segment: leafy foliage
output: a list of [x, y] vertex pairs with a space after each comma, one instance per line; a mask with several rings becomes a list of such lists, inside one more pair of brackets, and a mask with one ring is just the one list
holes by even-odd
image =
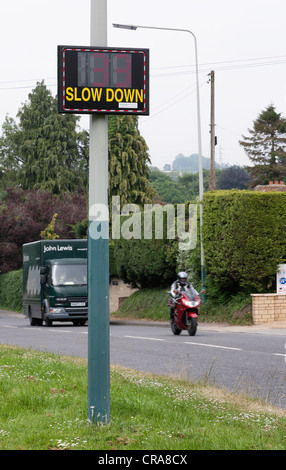
[[217, 182], [217, 189], [242, 189], [240, 190], [246, 189], [250, 181], [249, 173], [243, 168], [235, 165], [227, 168], [222, 171], [219, 176]]
[[52, 220], [45, 230], [41, 231], [41, 233], [40, 234], [42, 239], [53, 240], [59, 238], [59, 235], [55, 233], [55, 227], [56, 219], [58, 215], [59, 214], [55, 213]]
[[150, 162], [147, 145], [144, 139], [140, 134], [138, 128], [138, 116], [126, 115], [128, 116], [118, 116], [109, 118], [109, 200], [114, 195], [120, 195], [122, 205], [129, 203], [137, 204], [142, 207], [145, 204], [153, 203], [156, 194], [149, 181], [149, 171], [147, 163]]
[[[88, 222], [86, 207], [86, 190], [88, 182], [89, 135], [87, 131], [78, 132], [77, 125], [78, 118], [74, 115], [59, 115], [57, 111], [57, 102], [41, 81], [29, 95], [27, 101], [18, 111], [18, 123], [7, 116], [2, 126], [2, 135], [0, 139], [0, 273], [20, 268], [22, 259], [22, 244], [39, 239], [41, 235], [46, 238], [69, 238], [86, 236]], [[156, 194], [149, 181], [149, 170], [147, 166], [149, 159], [147, 144], [138, 129], [138, 118], [134, 116], [116, 116], [109, 118], [109, 196], [120, 195], [122, 205], [131, 202], [141, 205], [153, 202]]]
[[286, 244], [285, 240], [286, 222], [286, 212], [285, 208], [286, 198], [286, 193], [269, 193], [246, 191], [219, 191], [207, 193], [204, 198], [204, 216], [203, 235], [206, 269], [213, 282], [220, 288], [232, 293], [242, 290], [263, 291], [270, 288], [275, 278], [278, 266], [286, 256]]
[[7, 117], [3, 125], [3, 134], [0, 140], [0, 169], [2, 173], [2, 184], [8, 176], [9, 183], [13, 180], [24, 189], [37, 189], [48, 191], [53, 194], [62, 194], [67, 191], [74, 191], [79, 187], [86, 188], [87, 180], [87, 173], [83, 171], [86, 166], [85, 152], [80, 150], [86, 142], [86, 136], [84, 132], [77, 132], [77, 117], [73, 115], [60, 115], [57, 111], [57, 101], [41, 81], [29, 95], [29, 99], [18, 111], [19, 124], [17, 125], [13, 119]]
[[51, 221], [56, 212], [58, 215], [55, 225], [55, 229], [60, 238], [65, 238], [70, 239], [75, 237], [72, 231], [72, 225], [86, 216], [86, 193], [76, 194], [66, 193], [64, 199], [43, 191], [39, 191], [16, 189], [9, 188], [0, 202], [0, 272], [4, 273], [12, 270], [16, 270], [20, 268], [22, 264], [22, 244], [40, 239], [41, 232]]
[[0, 304], [2, 308], [11, 309], [17, 311], [22, 311], [22, 298], [23, 270], [19, 269], [0, 276]]
[[[176, 277], [176, 272], [178, 249], [176, 240], [167, 238], [166, 223], [168, 221], [165, 213], [163, 219], [164, 226], [162, 239], [155, 239], [155, 226], [153, 218], [153, 228], [152, 239], [144, 239], [144, 213], [140, 214], [136, 214], [140, 220], [142, 238], [134, 238], [126, 239], [122, 237], [114, 240], [114, 254], [119, 275], [125, 282], [133, 287], [144, 288], [166, 286], [170, 284]], [[126, 217], [121, 217], [121, 224], [124, 224], [129, 219]]]
[[[186, 173], [180, 176], [173, 177], [157, 169], [153, 169], [150, 174], [150, 181], [157, 193], [159, 201], [172, 204], [183, 204], [187, 201], [193, 201], [199, 196], [199, 177], [198, 173]], [[204, 190], [208, 190], [209, 182], [209, 170], [203, 170]], [[222, 170], [217, 170], [216, 174], [219, 175]]]
[[[70, 114], [60, 115], [57, 111], [57, 102], [42, 81], [28, 96], [28, 100], [18, 111], [19, 124], [7, 116], [2, 127], [2, 135], [0, 139], [0, 188], [4, 188], [17, 185], [24, 189], [38, 189], [61, 195], [68, 191], [77, 191], [87, 188], [88, 181], [89, 135], [87, 131], [78, 132], [77, 125], [78, 117]], [[145, 203], [153, 203], [156, 194], [149, 182], [149, 170], [146, 163], [150, 162], [146, 143], [138, 129], [138, 116], [125, 115], [127, 116], [110, 116], [109, 121], [109, 196], [120, 195], [122, 204], [132, 202], [141, 206]]]

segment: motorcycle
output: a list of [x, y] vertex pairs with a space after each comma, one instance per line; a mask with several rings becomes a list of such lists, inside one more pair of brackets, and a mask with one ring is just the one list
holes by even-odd
[[188, 330], [188, 334], [191, 336], [195, 336], [197, 329], [197, 318], [199, 314], [199, 309], [201, 302], [200, 296], [194, 292], [194, 290], [190, 288], [186, 288], [186, 289], [179, 292], [179, 295], [175, 300], [172, 296], [170, 299], [170, 307], [174, 308], [174, 315], [171, 321], [171, 329], [174, 335], [179, 335], [182, 330]]

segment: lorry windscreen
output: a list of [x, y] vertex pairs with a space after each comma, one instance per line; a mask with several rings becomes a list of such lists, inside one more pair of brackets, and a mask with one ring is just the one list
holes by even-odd
[[80, 265], [82, 264], [74, 265], [66, 264], [52, 265], [51, 282], [53, 286], [83, 285], [87, 285], [87, 264]]

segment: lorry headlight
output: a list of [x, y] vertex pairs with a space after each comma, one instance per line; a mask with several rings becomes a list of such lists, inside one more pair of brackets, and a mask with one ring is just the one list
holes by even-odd
[[53, 314], [59, 314], [64, 313], [64, 309], [62, 308], [50, 308], [50, 313]]

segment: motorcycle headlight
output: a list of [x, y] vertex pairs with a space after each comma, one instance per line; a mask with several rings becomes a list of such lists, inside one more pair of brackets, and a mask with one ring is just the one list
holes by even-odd
[[186, 306], [193, 308], [198, 306], [199, 304], [199, 302], [194, 301], [190, 301], [184, 300], [181, 302]]

